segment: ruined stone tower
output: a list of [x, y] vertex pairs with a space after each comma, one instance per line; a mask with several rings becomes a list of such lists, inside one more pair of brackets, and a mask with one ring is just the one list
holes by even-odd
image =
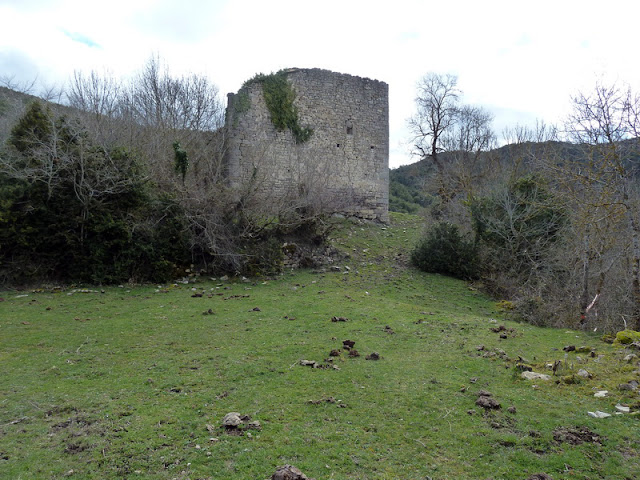
[[277, 199], [305, 196], [327, 209], [363, 218], [388, 221], [388, 178], [389, 132], [388, 85], [384, 82], [318, 69], [290, 69], [277, 73], [285, 76], [295, 95], [293, 103], [298, 115], [298, 123], [308, 138], [296, 137], [292, 129], [275, 127], [263, 93], [263, 86], [260, 81], [248, 81], [237, 94], [229, 94], [226, 120], [227, 146], [226, 163], [231, 183], [252, 182], [264, 196], [266, 202], [273, 202]]

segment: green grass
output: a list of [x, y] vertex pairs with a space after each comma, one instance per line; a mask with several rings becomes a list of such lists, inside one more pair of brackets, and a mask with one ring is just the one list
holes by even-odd
[[[501, 320], [493, 301], [459, 280], [417, 272], [406, 265], [408, 253], [421, 232], [419, 218], [395, 214], [389, 227], [343, 222], [331, 242], [348, 256], [337, 271], [301, 271], [251, 283], [211, 281], [176, 286], [112, 287], [85, 293], [72, 290], [0, 293], [0, 456], [1, 478], [264, 479], [285, 463], [294, 464], [309, 476], [320, 479], [524, 479], [534, 473], [547, 473], [555, 479], [631, 479], [640, 477], [640, 417], [626, 414], [603, 419], [589, 418], [587, 411], [613, 411], [617, 402], [639, 407], [637, 393], [617, 390], [617, 385], [637, 378], [636, 367], [621, 360], [626, 353], [582, 332], [539, 328]], [[526, 358], [536, 371], [544, 371], [546, 362], [564, 361], [558, 379], [586, 367], [595, 377], [573, 385], [554, 381], [533, 383], [519, 379], [514, 367], [518, 355]], [[228, 435], [219, 428], [224, 414], [238, 411], [260, 421], [263, 430], [240, 436]], [[333, 362], [340, 370], [299, 366], [300, 359], [322, 361], [346, 339], [354, 340], [361, 357], [349, 358], [345, 352]], [[554, 430], [586, 427], [603, 440], [574, 446], [554, 440]], [[479, 389], [489, 390], [503, 407], [488, 414], [475, 405]], [[583, 365], [573, 352], [566, 358], [562, 348], [568, 344], [592, 346], [603, 358], [598, 362], [583, 353]], [[490, 330], [498, 323], [513, 329], [506, 340]], [[609, 389], [610, 397], [593, 398], [597, 389]], [[378, 361], [364, 360], [374, 350], [384, 357]], [[348, 322], [331, 322], [331, 316], [348, 317]], [[206, 294], [194, 298], [192, 287]], [[508, 359], [494, 353], [502, 349]], [[318, 401], [332, 397], [338, 402]]]

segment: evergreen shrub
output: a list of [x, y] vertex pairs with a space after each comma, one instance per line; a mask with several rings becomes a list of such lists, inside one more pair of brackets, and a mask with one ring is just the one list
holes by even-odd
[[464, 238], [457, 226], [448, 222], [439, 222], [428, 231], [426, 237], [419, 241], [411, 255], [411, 263], [425, 272], [434, 273], [439, 273], [462, 279], [471, 279], [477, 277], [477, 252], [473, 242]]

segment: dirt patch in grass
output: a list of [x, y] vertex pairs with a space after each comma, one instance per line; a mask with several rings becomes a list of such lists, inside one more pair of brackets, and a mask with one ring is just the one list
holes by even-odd
[[554, 440], [559, 443], [568, 443], [571, 445], [579, 445], [583, 443], [595, 443], [601, 445], [604, 439], [592, 431], [587, 427], [559, 427], [553, 431]]
[[68, 454], [77, 454], [83, 452], [89, 448], [91, 448], [86, 445], [82, 445], [77, 443], [70, 443], [65, 447], [64, 452]]
[[59, 447], [61, 447], [64, 453], [70, 455], [77, 455], [87, 451], [91, 451], [104, 443], [109, 433], [105, 424], [97, 417], [72, 409], [73, 415], [65, 419], [59, 418], [49, 427], [50, 432], [50, 436]]
[[61, 431], [66, 429], [73, 428], [80, 430], [80, 431], [85, 429], [95, 422], [87, 418], [80, 416], [74, 416], [66, 420], [55, 424], [51, 427], [52, 433], [57, 433]]

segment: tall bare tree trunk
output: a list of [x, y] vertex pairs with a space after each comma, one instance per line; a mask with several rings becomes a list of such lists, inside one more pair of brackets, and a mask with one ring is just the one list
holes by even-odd
[[589, 303], [589, 276], [590, 272], [589, 237], [589, 229], [587, 225], [585, 233], [583, 251], [582, 291], [580, 297], [580, 326], [584, 326], [586, 322], [586, 316]]
[[632, 209], [629, 209], [628, 213], [629, 215], [632, 237], [632, 259], [631, 263], [632, 277], [632, 287], [631, 292], [633, 305], [632, 310], [631, 326], [635, 331], [640, 331], [640, 225]]

